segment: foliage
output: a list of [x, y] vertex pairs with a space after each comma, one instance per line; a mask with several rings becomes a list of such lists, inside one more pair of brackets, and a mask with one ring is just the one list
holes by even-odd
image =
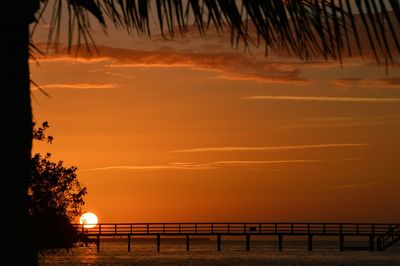
[[64, 215], [71, 220], [81, 214], [81, 208], [84, 203], [83, 197], [86, 195], [87, 191], [86, 187], [82, 187], [77, 178], [76, 172], [77, 168], [75, 166], [69, 167], [65, 167], [62, 161], [56, 162], [51, 162], [51, 154], [47, 153], [43, 158], [40, 154], [35, 154], [32, 160], [32, 173], [30, 179], [29, 193], [31, 200], [31, 208], [30, 210], [32, 214], [51, 213]]
[[49, 125], [47, 121], [46, 121], [42, 123], [42, 126], [37, 128], [35, 127], [36, 123], [33, 123], [33, 139], [36, 140], [43, 141], [47, 141], [48, 143], [52, 143], [53, 139], [54, 139], [53, 136], [49, 135], [48, 137], [45, 132], [48, 127], [49, 129]]
[[[195, 25], [202, 35], [213, 25], [220, 33], [227, 32], [231, 35], [231, 44], [236, 45], [243, 42], [244, 46], [265, 44], [266, 51], [271, 48], [284, 50], [301, 58], [307, 60], [322, 56], [326, 59], [342, 60], [346, 53], [349, 56], [366, 53], [363, 49], [364, 41], [370, 49], [378, 62], [382, 59], [389, 61], [394, 61], [396, 51], [400, 53], [399, 34], [396, 30], [396, 26], [400, 21], [400, 7], [399, 0], [365, 0], [243, 0], [239, 1], [225, 0], [145, 0], [109, 0], [105, 1], [91, 0], [54, 0], [41, 0], [42, 5], [37, 7], [36, 22], [41, 20], [50, 2], [52, 7], [48, 39], [48, 45], [53, 44], [57, 47], [62, 32], [67, 32], [68, 48], [76, 41], [78, 47], [83, 41], [88, 47], [94, 43], [91, 33], [90, 14], [98, 21], [101, 27], [106, 28], [108, 22], [118, 27], [126, 28], [128, 32], [137, 32], [139, 36], [150, 36], [156, 25], [164, 38], [173, 38], [177, 33], [184, 34], [188, 31], [190, 25]], [[69, 12], [62, 12], [65, 8]], [[37, 24], [34, 24], [33, 33]], [[366, 40], [361, 36], [367, 36]]]
[[[36, 243], [40, 249], [48, 248], [69, 247], [75, 242], [77, 233], [70, 221], [80, 215], [84, 204], [84, 197], [87, 192], [87, 188], [81, 185], [77, 178], [77, 167], [73, 166], [69, 167], [65, 167], [62, 161], [52, 162], [50, 152], [43, 156], [37, 152], [31, 160], [32, 168], [29, 183], [28, 193], [30, 200], [30, 207], [29, 209], [35, 231], [37, 241]], [[46, 135], [46, 129], [50, 127], [47, 122], [43, 122], [41, 127], [36, 128], [33, 124], [33, 137], [35, 140], [52, 142], [54, 137]]]
[[[49, 213], [65, 216], [71, 220], [81, 214], [81, 210], [84, 203], [83, 199], [87, 192], [87, 188], [81, 185], [77, 178], [77, 166], [65, 167], [62, 161], [52, 162], [50, 152], [43, 156], [37, 152], [32, 159], [32, 169], [29, 181], [29, 195], [31, 200], [30, 213], [34, 215]], [[48, 122], [43, 122], [41, 127], [36, 128], [33, 123], [33, 139], [41, 141], [46, 141], [51, 144], [54, 138], [50, 135], [46, 135], [46, 131], [49, 127]]]
[[78, 230], [77, 230], [66, 216], [52, 213], [42, 213], [31, 216], [31, 224], [33, 229], [33, 235], [35, 242], [36, 249], [41, 251], [58, 249], [61, 248], [68, 248], [72, 247], [77, 242], [79, 234]]

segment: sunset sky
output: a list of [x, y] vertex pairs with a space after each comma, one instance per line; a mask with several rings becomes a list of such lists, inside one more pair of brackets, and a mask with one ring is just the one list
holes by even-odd
[[[34, 152], [51, 152], [53, 160], [63, 160], [66, 166], [77, 165], [79, 181], [89, 188], [84, 210], [96, 213], [102, 222], [245, 221], [340, 221], [397, 222], [400, 218], [398, 196], [400, 184], [400, 66], [396, 64], [386, 68], [367, 58], [345, 58], [342, 68], [339, 62], [318, 60], [307, 62], [274, 53], [265, 58], [263, 48], [252, 48], [248, 51], [231, 47], [228, 36], [219, 36], [212, 32], [202, 39], [193, 28], [186, 37], [167, 41], [156, 35], [149, 39], [128, 36], [122, 31], [111, 31], [106, 37], [101, 31], [94, 34], [99, 53], [90, 56], [84, 52], [77, 56], [66, 54], [62, 44], [58, 53], [38, 57], [37, 62], [31, 61], [31, 77], [50, 97], [34, 87], [32, 95], [34, 120], [39, 123], [47, 120], [51, 126], [47, 132], [55, 137], [53, 144], [34, 142]], [[47, 25], [42, 25], [35, 37], [40, 41], [44, 39]]]

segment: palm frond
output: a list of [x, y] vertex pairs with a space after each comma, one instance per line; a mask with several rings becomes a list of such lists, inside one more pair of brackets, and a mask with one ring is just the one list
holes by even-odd
[[[48, 43], [58, 43], [61, 30], [63, 8], [67, 8], [68, 48], [75, 42], [78, 46], [83, 43], [88, 47], [95, 43], [91, 35], [90, 15], [92, 16], [105, 28], [107, 23], [124, 28], [129, 32], [135, 31], [140, 36], [151, 36], [155, 30], [152, 26], [151, 19], [155, 18], [159, 33], [166, 38], [173, 38], [178, 33], [184, 35], [190, 25], [196, 25], [200, 34], [205, 34], [212, 26], [219, 32], [229, 32], [232, 45], [260, 45], [263, 40], [267, 54], [269, 49], [275, 49], [284, 50], [301, 58], [307, 60], [322, 56], [326, 59], [342, 60], [345, 55], [351, 56], [372, 53], [377, 61], [388, 60], [393, 62], [400, 52], [399, 32], [400, 22], [400, 9], [399, 0], [261, 0], [102, 0], [54, 0], [49, 35]], [[50, 0], [42, 0], [42, 9], [39, 16], [43, 13], [43, 9], [48, 8]]]

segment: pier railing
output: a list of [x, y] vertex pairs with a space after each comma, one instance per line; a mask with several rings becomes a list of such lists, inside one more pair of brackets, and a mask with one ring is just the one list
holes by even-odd
[[381, 235], [377, 238], [377, 249], [379, 250], [383, 250], [391, 246], [400, 241], [400, 226], [398, 225], [394, 227], [393, 227], [387, 232], [385, 234]]
[[[278, 248], [281, 252], [283, 248], [283, 236], [307, 236], [307, 244], [309, 252], [313, 250], [313, 236], [335, 236], [339, 238], [339, 246], [341, 251], [352, 249], [373, 251], [377, 245], [378, 250], [383, 250], [398, 241], [400, 224], [374, 223], [222, 223], [217, 223], [103, 223], [95, 225], [90, 229], [87, 225], [75, 225], [77, 229], [81, 231], [82, 241], [87, 244], [91, 240], [95, 239], [97, 251], [100, 252], [100, 238], [110, 236], [123, 236], [127, 237], [128, 251], [131, 251], [131, 238], [137, 236], [156, 236], [156, 241], [157, 251], [160, 251], [161, 236], [175, 236], [186, 237], [186, 250], [189, 251], [190, 236], [216, 236], [217, 250], [221, 252], [221, 242], [222, 236], [245, 236], [246, 242], [246, 250], [250, 251], [250, 240], [251, 236], [260, 235], [268, 236], [276, 235], [278, 240]], [[356, 236], [367, 237], [368, 241], [368, 245], [362, 246], [349, 246], [345, 244], [345, 237]], [[392, 237], [390, 244], [385, 238]], [[396, 238], [392, 238], [394, 234]]]
[[324, 235], [328, 236], [330, 235], [367, 236], [371, 235], [378, 236], [385, 234], [393, 228], [400, 226], [400, 224], [374, 223], [221, 223], [216, 223], [101, 223], [92, 228], [87, 228], [83, 225], [77, 224], [76, 228], [86, 235], [161, 235], [184, 235], [188, 234], [193, 235], [243, 235], [247, 234], [256, 235]]

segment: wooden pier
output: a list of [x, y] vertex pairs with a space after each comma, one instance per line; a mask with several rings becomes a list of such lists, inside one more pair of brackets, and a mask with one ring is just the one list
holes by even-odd
[[[348, 250], [383, 250], [387, 248], [400, 240], [400, 224], [375, 223], [273, 223], [219, 223], [101, 223], [92, 228], [85, 228], [84, 225], [76, 224], [76, 228], [79, 230], [82, 242], [91, 241], [96, 243], [97, 251], [100, 252], [100, 241], [102, 237], [126, 237], [128, 251], [131, 251], [131, 239], [135, 237], [154, 236], [156, 240], [157, 251], [161, 251], [161, 237], [181, 237], [186, 238], [186, 250], [190, 251], [190, 236], [216, 236], [216, 241], [217, 251], [221, 251], [222, 236], [243, 236], [245, 243], [245, 250], [250, 251], [252, 236], [276, 236], [278, 250], [282, 251], [284, 247], [284, 237], [291, 236], [303, 236], [307, 238], [307, 247], [309, 251], [313, 251], [313, 236], [319, 236], [336, 237], [338, 240], [338, 246], [341, 251]], [[351, 237], [366, 237], [366, 246], [358, 247], [346, 245], [346, 238]]]

